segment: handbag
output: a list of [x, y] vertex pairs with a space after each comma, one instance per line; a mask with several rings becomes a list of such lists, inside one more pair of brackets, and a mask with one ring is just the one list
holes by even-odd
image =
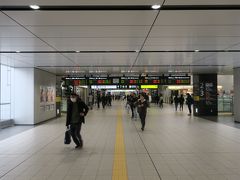
[[65, 133], [64, 142], [64, 144], [70, 144], [71, 142], [71, 136], [70, 131], [68, 128]]

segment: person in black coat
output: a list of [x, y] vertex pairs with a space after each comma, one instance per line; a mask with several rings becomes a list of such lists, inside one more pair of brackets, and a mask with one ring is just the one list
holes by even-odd
[[192, 97], [188, 92], [187, 94], [186, 103], [188, 107], [189, 111], [188, 117], [189, 116], [191, 116], [192, 112], [192, 105], [194, 102], [193, 98]]
[[177, 111], [179, 100], [178, 96], [176, 94], [174, 98], [175, 110]]
[[83, 145], [83, 141], [80, 132], [82, 123], [85, 123], [85, 118], [84, 118], [87, 114], [89, 110], [88, 106], [74, 93], [72, 93], [70, 97], [70, 100], [68, 101], [67, 110], [66, 126], [69, 128], [70, 125], [70, 129], [71, 135], [76, 146], [75, 148], [81, 148]]
[[138, 100], [135, 93], [132, 93], [130, 96], [129, 100], [129, 104], [131, 108], [132, 114], [132, 118], [137, 118], [136, 115], [136, 108], [135, 110], [137, 101]]
[[180, 97], [179, 97], [180, 111], [183, 111], [184, 98], [182, 93]]
[[100, 107], [101, 97], [100, 92], [97, 92], [97, 105], [99, 109]]
[[144, 131], [145, 126], [145, 122], [147, 111], [148, 103], [147, 105], [147, 100], [145, 99], [143, 94], [140, 94], [140, 98], [138, 102], [138, 111], [141, 121], [141, 126], [142, 124], [141, 130]]

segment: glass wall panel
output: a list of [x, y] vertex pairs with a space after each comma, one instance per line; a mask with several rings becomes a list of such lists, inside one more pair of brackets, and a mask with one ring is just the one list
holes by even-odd
[[0, 85], [0, 121], [8, 120], [12, 119], [11, 116], [12, 118], [11, 114], [13, 114], [12, 111], [11, 94], [11, 81], [13, 72], [13, 68], [4, 65], [0, 65], [0, 73], [1, 71], [0, 82], [1, 82]]

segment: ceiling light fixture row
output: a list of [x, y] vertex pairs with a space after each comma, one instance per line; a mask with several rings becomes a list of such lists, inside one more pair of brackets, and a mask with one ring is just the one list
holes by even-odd
[[153, 5], [152, 4], [152, 9], [156, 10], [159, 9], [160, 9], [161, 5], [157, 4]]
[[41, 8], [37, 5], [30, 5], [30, 8], [36, 10], [40, 9]]
[[[152, 9], [157, 10], [161, 8], [161, 5], [157, 4], [151, 6]], [[36, 10], [40, 9], [40, 6], [36, 5], [30, 5], [29, 7], [32, 9]]]
[[78, 70], [74, 71], [75, 70], [71, 71], [67, 70], [66, 73], [85, 73], [85, 71], [76, 71]]

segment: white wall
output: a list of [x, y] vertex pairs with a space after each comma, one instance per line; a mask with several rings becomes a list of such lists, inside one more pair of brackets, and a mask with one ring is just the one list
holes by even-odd
[[16, 68], [14, 74], [14, 93], [13, 97], [14, 99], [14, 118], [15, 124], [33, 124], [34, 122], [34, 73], [34, 69], [32, 68]]
[[230, 90], [233, 90], [233, 75], [218, 75], [218, 84], [219, 86], [223, 86], [223, 90], [228, 91], [226, 92], [230, 92]]
[[40, 86], [50, 87], [55, 87], [55, 92], [56, 90], [56, 75], [37, 69], [35, 69], [34, 72], [34, 111], [35, 111], [34, 116], [34, 124], [36, 124], [52, 118], [56, 117], [56, 104], [54, 101], [54, 109], [52, 110], [46, 111], [42, 111], [40, 108]]

